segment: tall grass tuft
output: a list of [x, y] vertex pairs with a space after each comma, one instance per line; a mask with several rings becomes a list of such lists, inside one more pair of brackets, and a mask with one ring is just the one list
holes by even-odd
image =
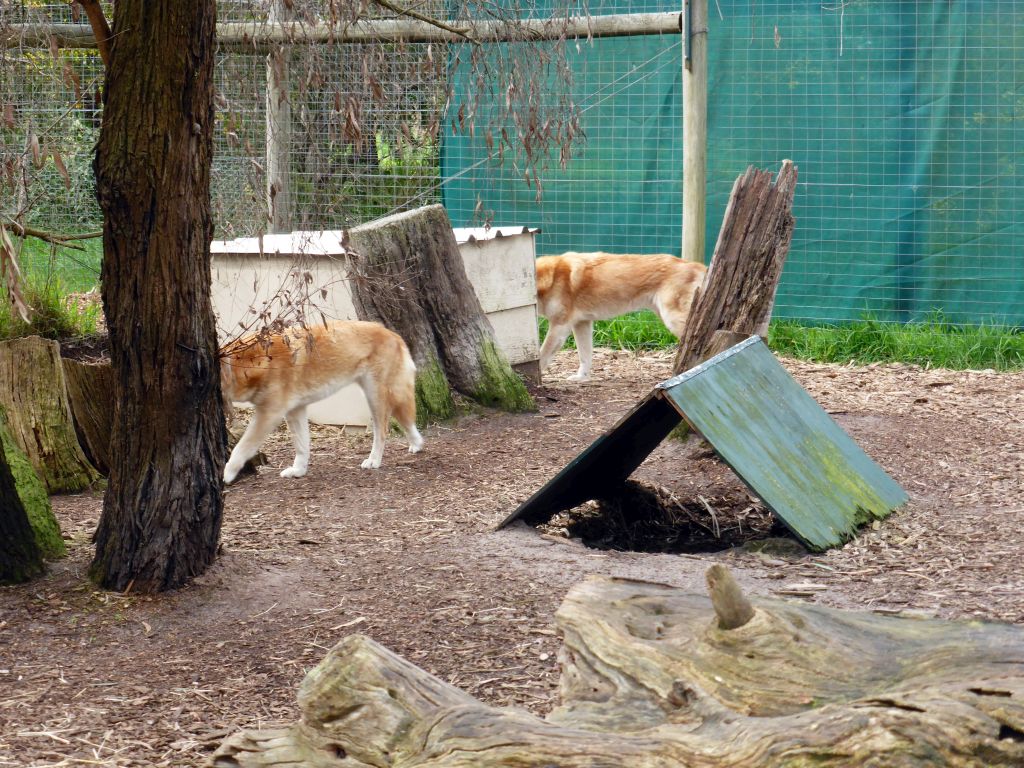
[[102, 307], [97, 303], [87, 304], [81, 307], [77, 305], [62, 282], [53, 276], [41, 281], [36, 277], [30, 277], [25, 284], [24, 297], [31, 308], [31, 314], [27, 322], [13, 312], [7, 302], [0, 302], [0, 340], [35, 335], [56, 340], [66, 340], [96, 335]]

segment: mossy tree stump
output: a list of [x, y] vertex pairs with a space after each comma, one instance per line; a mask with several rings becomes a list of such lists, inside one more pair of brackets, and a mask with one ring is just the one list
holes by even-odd
[[11, 435], [19, 449], [25, 453], [49, 493], [77, 492], [89, 487], [99, 478], [99, 474], [86, 457], [79, 443], [68, 401], [66, 385], [58, 343], [35, 336], [0, 342], [0, 405], [4, 406]]
[[210, 759], [214, 767], [314, 766], [318, 768], [504, 767], [509, 766], [629, 766], [633, 768], [819, 766], [1014, 766], [1024, 764], [1024, 629], [1010, 625], [925, 620], [859, 613], [770, 599], [746, 599], [724, 567], [713, 566], [708, 575], [711, 599], [662, 585], [594, 576], [571, 590], [555, 617], [563, 637], [561, 703], [544, 720], [520, 710], [489, 707], [359, 635], [347, 637], [304, 679], [298, 696], [303, 720], [291, 728], [244, 732], [228, 739]]
[[18, 490], [14, 476], [8, 464], [5, 447], [6, 440], [0, 443], [0, 584], [20, 583], [40, 574], [43, 569], [42, 553], [38, 547], [37, 540]]
[[381, 322], [404, 338], [417, 365], [417, 419], [445, 418], [454, 414], [452, 389], [484, 405], [513, 411], [532, 410], [535, 406], [520, 377], [514, 372], [496, 343], [492, 329], [467, 276], [446, 211], [441, 205], [433, 205], [370, 222], [350, 230], [348, 240], [351, 294], [358, 318]]
[[57, 520], [52, 510], [46, 487], [36, 473], [27, 456], [19, 449], [8, 428], [5, 410], [0, 406], [0, 449], [3, 453], [6, 470], [11, 476], [18, 502], [26, 516], [38, 552], [46, 559], [54, 559], [62, 557], [66, 554], [66, 549]]

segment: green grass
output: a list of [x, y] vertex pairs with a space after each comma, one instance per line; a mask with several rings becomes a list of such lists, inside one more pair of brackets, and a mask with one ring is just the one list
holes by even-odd
[[28, 322], [14, 314], [6, 301], [0, 301], [0, 339], [18, 338], [30, 335], [38, 335], [48, 339], [64, 340], [93, 335], [97, 332], [98, 320], [101, 310], [98, 303], [80, 309], [66, 297], [71, 292], [61, 280], [55, 276], [43, 277], [35, 273], [29, 277], [24, 286], [24, 297], [32, 311]]
[[[594, 331], [594, 345], [630, 350], [659, 349], [673, 346], [677, 343], [675, 337], [664, 326], [655, 314], [649, 311], [643, 311], [617, 317], [611, 320], [595, 322]], [[540, 318], [539, 327], [541, 340], [546, 335], [548, 327], [547, 318]], [[571, 335], [565, 346], [566, 349], [575, 349], [575, 340]]]
[[56, 281], [68, 292], [86, 292], [98, 286], [102, 253], [102, 238], [94, 238], [77, 242], [84, 250], [53, 246], [41, 240], [31, 237], [21, 241], [14, 239], [15, 251], [19, 253], [19, 262], [25, 280], [35, 285]]
[[813, 361], [865, 364], [876, 362], [900, 362], [940, 368], [1013, 370], [1024, 369], [1024, 334], [1020, 330], [996, 325], [958, 326], [945, 321], [938, 313], [921, 322], [903, 325], [868, 319], [842, 326], [807, 326], [791, 321], [774, 321], [769, 332], [769, 346], [780, 354]]
[[[883, 322], [870, 318], [849, 324], [808, 326], [792, 320], [774, 320], [769, 331], [768, 344], [773, 351], [783, 355], [812, 361], [866, 364], [876, 362], [900, 362], [942, 368], [1013, 370], [1024, 369], [1024, 333], [1017, 329], [995, 325], [959, 326], [948, 322], [937, 312], [922, 322], [904, 325]], [[595, 345], [634, 350], [674, 347], [676, 340], [651, 312], [641, 312], [595, 324]], [[547, 322], [542, 318], [540, 329], [542, 339], [547, 329]], [[566, 348], [575, 347], [571, 337]]]
[[97, 303], [81, 308], [67, 298], [69, 294], [86, 292], [98, 287], [102, 245], [100, 238], [81, 241], [84, 251], [63, 247], [56, 247], [32, 237], [14, 243], [22, 273], [24, 297], [32, 311], [28, 322], [13, 313], [7, 301], [0, 301], [0, 339], [37, 335], [56, 340], [65, 340], [96, 334], [101, 308]]

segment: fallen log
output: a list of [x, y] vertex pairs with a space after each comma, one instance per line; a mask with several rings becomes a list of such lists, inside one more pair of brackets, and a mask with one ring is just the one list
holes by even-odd
[[532, 410], [536, 407], [521, 378], [512, 369], [496, 342], [492, 329], [467, 276], [452, 228], [443, 206], [432, 205], [358, 226], [349, 231], [349, 276], [354, 307], [359, 319], [378, 321], [398, 333], [406, 341], [417, 367], [417, 417], [421, 422], [430, 418], [446, 418], [454, 414], [453, 390], [481, 404], [513, 411]]
[[1024, 629], [1010, 625], [927, 620], [849, 612], [814, 605], [744, 597], [724, 568], [714, 565], [708, 575], [712, 600], [665, 585], [594, 576], [571, 590], [555, 617], [563, 638], [560, 704], [544, 720], [520, 710], [488, 706], [418, 668], [365, 637], [355, 635], [342, 640], [304, 680], [298, 693], [302, 720], [291, 728], [244, 732], [229, 738], [210, 758], [214, 767], [314, 766], [318, 768], [504, 767], [509, 766], [628, 766], [632, 768], [818, 766], [1013, 766], [1024, 762]]

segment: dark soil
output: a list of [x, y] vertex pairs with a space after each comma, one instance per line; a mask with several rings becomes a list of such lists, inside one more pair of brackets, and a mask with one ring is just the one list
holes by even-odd
[[[380, 471], [360, 470], [371, 440], [361, 430], [315, 429], [310, 475], [301, 480], [283, 480], [276, 473], [291, 462], [288, 436], [280, 431], [265, 447], [271, 464], [228, 490], [220, 558], [204, 576], [177, 592], [153, 597], [101, 593], [85, 578], [102, 501], [100, 492], [53, 499], [71, 553], [35, 583], [0, 590], [0, 766], [198, 766], [224, 737], [242, 727], [266, 727], [296, 720], [295, 689], [305, 673], [346, 634], [364, 633], [485, 702], [547, 712], [556, 702], [558, 638], [551, 618], [569, 587], [591, 573], [648, 579], [703, 593], [705, 571], [711, 563], [726, 563], [749, 594], [779, 595], [847, 608], [1024, 622], [1024, 577], [1018, 563], [1024, 542], [1023, 373], [930, 371], [908, 366], [852, 367], [785, 362], [797, 379], [912, 496], [906, 507], [841, 548], [812, 556], [778, 529], [730, 470], [692, 444], [665, 441], [634, 475], [647, 507], [663, 517], [616, 532], [593, 529], [583, 509], [539, 531], [519, 523], [497, 532], [493, 527], [669, 374], [669, 356], [598, 352], [593, 383], [578, 386], [564, 380], [576, 368], [573, 353], [565, 352], [536, 396], [541, 410], [532, 414], [480, 413], [425, 430], [426, 452], [410, 456], [400, 438], [390, 439]], [[686, 534], [680, 536], [665, 526], [666, 509]], [[638, 545], [660, 553], [624, 551]], [[605, 548], [583, 545], [582, 536]]]

